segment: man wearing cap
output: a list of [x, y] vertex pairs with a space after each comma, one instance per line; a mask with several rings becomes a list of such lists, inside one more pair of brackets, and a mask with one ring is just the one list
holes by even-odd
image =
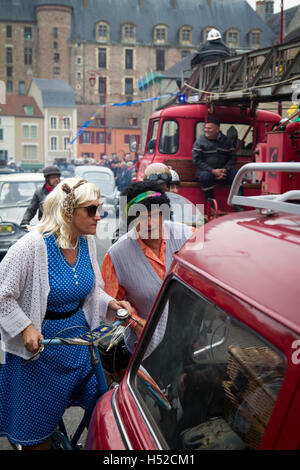
[[24, 215], [20, 225], [23, 226], [29, 225], [30, 222], [34, 217], [38, 210], [38, 219], [40, 220], [42, 216], [43, 210], [42, 206], [45, 198], [57, 185], [60, 181], [61, 172], [57, 166], [49, 166], [42, 169], [45, 179], [45, 183], [42, 187], [37, 189], [34, 194], [32, 198], [31, 202]]
[[220, 121], [213, 116], [208, 116], [204, 129], [204, 134], [199, 137], [194, 144], [192, 151], [193, 162], [196, 168], [196, 178], [200, 183], [205, 195], [206, 199], [214, 199], [214, 187], [216, 184], [229, 185], [232, 183], [237, 171], [235, 167], [237, 157], [230, 141], [220, 130]]

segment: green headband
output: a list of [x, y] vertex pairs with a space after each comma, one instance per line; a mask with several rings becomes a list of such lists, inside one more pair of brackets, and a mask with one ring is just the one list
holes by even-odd
[[128, 217], [129, 208], [133, 205], [138, 203], [146, 199], [151, 197], [162, 196], [162, 193], [153, 191], [147, 191], [138, 195], [134, 198], [128, 203], [127, 202], [126, 211]]

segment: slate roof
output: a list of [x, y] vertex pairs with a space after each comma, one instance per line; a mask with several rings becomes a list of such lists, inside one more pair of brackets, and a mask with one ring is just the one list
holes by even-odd
[[[280, 35], [280, 32], [281, 12], [280, 14], [280, 12], [273, 15], [267, 21], [267, 23], [275, 34], [278, 39]], [[299, 6], [295, 6], [288, 9], [284, 10], [284, 32], [286, 33], [288, 29], [290, 24], [293, 19], [299, 8]]]
[[85, 8], [83, 0], [21, 0], [18, 6], [14, 5], [12, 0], [1, 0], [0, 20], [23, 21], [36, 21], [34, 5], [53, 4], [59, 4], [73, 7], [71, 42], [88, 41], [94, 41], [95, 24], [101, 20], [108, 22], [110, 26], [110, 39], [112, 43], [119, 43], [121, 39], [121, 26], [125, 23], [132, 23], [136, 25], [136, 40], [137, 44], [153, 45], [153, 25], [164, 24], [168, 26], [168, 44], [178, 46], [178, 30], [183, 24], [192, 26], [193, 30], [192, 42], [195, 47], [202, 41], [202, 30], [207, 26], [214, 26], [223, 33], [231, 27], [237, 27], [240, 31], [240, 47], [248, 47], [248, 32], [254, 28], [260, 28], [262, 32], [262, 46], [273, 44], [274, 34], [269, 27], [250, 6], [246, 0], [177, 0], [177, 9], [173, 8], [173, 0], [144, 0], [144, 7], [139, 7], [139, 0], [88, 0], [88, 8]]
[[33, 81], [41, 91], [43, 103], [43, 107], [49, 107], [72, 108], [76, 107], [75, 99], [75, 95], [73, 90], [67, 82], [63, 80], [49, 79], [41, 79], [33, 78], [32, 82]]
[[[33, 97], [25, 95], [6, 95], [6, 104], [0, 104], [0, 115], [5, 116], [25, 117], [34, 118], [42, 118], [43, 114], [35, 101]], [[25, 113], [24, 106], [33, 106], [33, 115], [28, 115]]]

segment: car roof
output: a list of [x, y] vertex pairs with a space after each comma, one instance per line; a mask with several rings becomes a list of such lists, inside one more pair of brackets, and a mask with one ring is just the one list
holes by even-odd
[[32, 182], [39, 181], [37, 182], [44, 181], [44, 174], [40, 173], [13, 173], [11, 174], [0, 174], [0, 183], [3, 182], [27, 182], [34, 181]]
[[83, 165], [81, 166], [77, 166], [75, 170], [75, 174], [82, 174], [88, 172], [98, 172], [105, 173], [109, 174], [113, 176], [113, 173], [111, 169], [106, 167], [99, 166], [93, 165]]
[[259, 215], [254, 211], [248, 211], [241, 213], [224, 216], [211, 221], [204, 226], [204, 237], [200, 241], [199, 230], [194, 234], [175, 257], [177, 261], [200, 275], [209, 279], [220, 286], [298, 333], [300, 333], [299, 294], [300, 264], [300, 216], [281, 213], [270, 217]]
[[[170, 106], [154, 112], [151, 116], [151, 118], [159, 118], [159, 117], [167, 119], [176, 118], [182, 118], [186, 119], [189, 118], [203, 120], [206, 118], [207, 112], [206, 104], [190, 103], [180, 105]], [[220, 119], [221, 123], [246, 124], [253, 122], [253, 116], [252, 111], [248, 108], [243, 110], [241, 107], [227, 106], [214, 106], [214, 115]], [[275, 123], [279, 122], [281, 118], [278, 114], [264, 109], [257, 109], [255, 117], [256, 121]]]

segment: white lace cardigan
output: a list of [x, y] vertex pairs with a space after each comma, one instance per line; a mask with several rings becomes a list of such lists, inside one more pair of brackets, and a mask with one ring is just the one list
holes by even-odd
[[[40, 331], [46, 311], [48, 294], [50, 290], [48, 276], [48, 262], [46, 245], [41, 235], [35, 230], [25, 235], [10, 248], [0, 264], [0, 322], [1, 346], [4, 351], [9, 352], [27, 359], [32, 355], [26, 349], [23, 344], [21, 332], [31, 323]], [[87, 239], [90, 258], [95, 277], [93, 288], [84, 301], [83, 309], [88, 325], [92, 329], [98, 326], [100, 319], [105, 319], [109, 301], [113, 299], [103, 291], [103, 282], [96, 256], [96, 246], [94, 237], [87, 235]]]

